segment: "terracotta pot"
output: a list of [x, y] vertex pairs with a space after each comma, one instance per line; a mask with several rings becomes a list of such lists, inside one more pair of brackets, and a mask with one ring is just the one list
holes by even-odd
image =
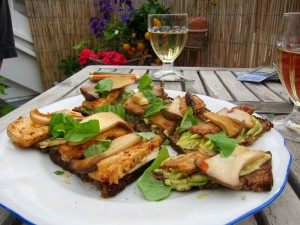
[[188, 28], [189, 28], [188, 36], [187, 40], [186, 47], [195, 48], [203, 48], [206, 46], [208, 35], [208, 28], [207, 19], [204, 17], [190, 17], [189, 20], [189, 24]]

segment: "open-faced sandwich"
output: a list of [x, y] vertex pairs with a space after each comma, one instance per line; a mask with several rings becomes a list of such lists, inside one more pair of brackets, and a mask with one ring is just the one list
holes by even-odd
[[246, 146], [237, 145], [229, 156], [225, 157], [221, 153], [217, 153], [213, 156], [210, 156], [197, 151], [184, 154], [174, 157], [170, 157], [163, 161], [159, 168], [154, 171], [153, 175], [156, 179], [164, 181], [164, 184], [178, 191], [186, 191], [193, 188], [202, 189], [212, 189], [224, 186], [232, 189], [259, 192], [263, 192], [270, 191], [273, 185], [272, 164], [271, 162], [272, 156], [270, 152], [265, 152], [261, 150], [251, 150], [245, 147]]
[[149, 75], [145, 74], [140, 80], [137, 92], [127, 87], [136, 82], [135, 77], [117, 76], [101, 80], [94, 86], [81, 87], [81, 92], [85, 99], [80, 106], [76, 107], [72, 110], [63, 110], [44, 114], [35, 109], [30, 112], [30, 116], [20, 118], [8, 126], [7, 131], [9, 137], [14, 144], [23, 148], [34, 147], [49, 153], [51, 160], [65, 170], [75, 174], [85, 181], [91, 182], [101, 189], [101, 196], [105, 198], [114, 196], [139, 177], [157, 156], [165, 139], [169, 139], [170, 145], [181, 155], [166, 159], [153, 174], [156, 180], [162, 181], [172, 189], [183, 191], [196, 187], [202, 189], [224, 186], [239, 190], [270, 191], [273, 183], [271, 161], [272, 157], [270, 153], [262, 151], [251, 150], [243, 146], [250, 145], [266, 132], [272, 128], [272, 124], [267, 120], [253, 114], [255, 109], [248, 106], [239, 106], [214, 112], [207, 108], [205, 103], [199, 96], [189, 93], [171, 99], [162, 87], [154, 85]]

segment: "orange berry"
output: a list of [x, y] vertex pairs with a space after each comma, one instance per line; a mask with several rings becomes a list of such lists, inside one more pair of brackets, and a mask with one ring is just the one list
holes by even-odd
[[161, 21], [159, 19], [155, 18], [153, 18], [153, 25], [159, 28], [161, 28]]
[[150, 33], [148, 32], [146, 32], [144, 36], [145, 39], [149, 41], [150, 39]]
[[155, 62], [155, 65], [162, 65], [162, 60], [161, 62], [160, 58], [156, 58], [154, 62]]
[[142, 42], [138, 42], [137, 45], [137, 49], [141, 51], [143, 51], [146, 47], [144, 43]]
[[128, 50], [130, 51], [127, 51], [127, 54], [130, 56], [132, 56], [136, 54], [136, 51], [132, 50]]
[[123, 46], [124, 51], [127, 51], [131, 49], [131, 45], [128, 43], [124, 43]]

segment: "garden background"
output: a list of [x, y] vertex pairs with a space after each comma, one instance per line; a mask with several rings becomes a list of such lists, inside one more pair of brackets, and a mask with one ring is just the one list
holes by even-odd
[[[178, 66], [229, 67], [252, 68], [265, 65], [272, 65], [275, 60], [275, 39], [281, 17], [284, 12], [300, 11], [300, 0], [159, 0], [158, 2], [170, 8], [170, 12], [175, 13], [188, 13], [190, 17], [205, 17], [208, 22], [208, 26], [207, 41], [203, 47], [191, 49], [186, 48], [174, 63]], [[83, 40], [92, 40], [90, 46], [100, 41], [91, 32], [88, 24], [91, 17], [96, 15], [97, 11], [93, 4], [94, 0], [26, 0], [25, 2], [30, 22], [30, 26], [32, 34], [43, 86], [45, 90], [53, 86], [54, 82], [59, 82], [65, 79], [64, 74], [58, 72], [57, 68], [62, 59], [79, 52], [72, 48]], [[148, 0], [132, 0], [132, 6], [137, 9]]]

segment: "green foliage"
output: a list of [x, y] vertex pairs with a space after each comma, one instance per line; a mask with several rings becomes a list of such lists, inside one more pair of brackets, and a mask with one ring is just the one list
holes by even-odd
[[131, 33], [132, 32], [136, 33], [136, 38], [139, 39], [143, 39], [145, 33], [147, 32], [148, 28], [148, 14], [167, 14], [170, 12], [170, 8], [168, 8], [158, 2], [158, 0], [148, 0], [148, 2], [143, 4], [140, 8], [135, 11], [134, 12], [127, 27], [127, 32]]
[[[16, 109], [16, 106], [12, 105], [11, 105], [7, 103], [3, 100], [0, 97], [0, 117], [1, 117], [7, 114], [15, 109]], [[5, 90], [6, 86], [0, 83], [0, 94], [5, 94]], [[1, 76], [0, 77], [0, 82], [5, 80], [5, 78]]]
[[79, 64], [78, 59], [79, 55], [77, 54], [69, 56], [68, 57], [62, 60], [58, 66], [58, 72], [62, 73], [67, 77], [68, 77], [74, 74], [82, 69], [84, 67]]
[[105, 44], [110, 46], [110, 49], [117, 51], [118, 51], [123, 39], [125, 39], [124, 33], [125, 27], [126, 29], [126, 24], [124, 24], [121, 20], [117, 19], [115, 19], [108, 22], [107, 23], [104, 28], [103, 35], [104, 33], [104, 38], [106, 41], [106, 43]]
[[79, 50], [85, 47], [85, 45], [89, 44], [90, 42], [91, 44], [91, 40], [82, 40], [81, 42], [73, 47], [73, 49], [78, 50]]

